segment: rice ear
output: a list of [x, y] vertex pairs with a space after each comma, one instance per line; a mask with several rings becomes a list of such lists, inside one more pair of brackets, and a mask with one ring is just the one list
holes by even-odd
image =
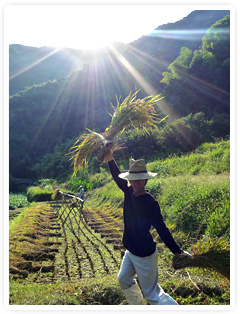
[[80, 167], [87, 164], [91, 156], [94, 151], [99, 149], [100, 147], [105, 145], [104, 144], [105, 138], [100, 134], [89, 130], [89, 132], [91, 133], [80, 136], [74, 145], [70, 150], [71, 152], [69, 153], [73, 156], [69, 159], [74, 159], [74, 176], [75, 176]]
[[87, 130], [91, 133], [85, 134], [79, 137], [75, 143], [70, 149], [71, 156], [70, 160], [73, 160], [74, 168], [73, 177], [76, 176], [77, 172], [82, 166], [87, 165], [93, 153], [97, 152], [97, 155], [100, 162], [103, 163], [106, 157], [109, 153], [109, 149], [111, 149], [111, 152], [118, 150], [122, 147], [120, 143], [112, 143], [111, 147], [107, 145], [109, 141], [101, 134], [90, 130]]
[[[154, 105], [161, 99], [160, 95], [152, 96], [148, 96], [142, 99], [137, 99], [138, 90], [133, 93], [130, 91], [129, 95], [120, 103], [121, 97], [116, 97], [117, 105], [115, 108], [111, 103], [114, 113], [110, 116], [112, 117], [111, 122], [108, 128], [106, 128], [104, 132], [100, 134], [93, 131], [89, 130], [89, 134], [84, 134], [78, 138], [76, 142], [70, 150], [71, 157], [74, 161], [74, 172], [73, 176], [75, 176], [79, 168], [87, 164], [92, 154], [97, 151], [100, 162], [103, 163], [104, 160], [109, 153], [109, 150], [106, 146], [107, 141], [113, 141], [115, 137], [122, 134], [125, 130], [131, 126], [137, 130], [141, 127], [145, 132], [149, 132], [149, 128], [153, 128], [157, 129], [156, 123], [162, 122], [157, 117], [155, 112]], [[113, 152], [124, 147], [118, 143], [114, 143], [110, 150]]]
[[154, 105], [156, 103], [161, 99], [160, 95], [152, 96], [148, 96], [142, 99], [136, 99], [138, 91], [133, 94], [130, 92], [128, 96], [124, 100], [121, 104], [117, 97], [117, 106], [113, 107], [114, 111], [113, 115], [111, 115], [112, 119], [109, 127], [105, 131], [105, 135], [107, 139], [112, 139], [118, 135], [124, 132], [128, 127], [132, 126], [136, 128], [142, 128], [147, 131], [147, 127], [152, 127], [156, 128], [156, 123], [161, 121], [157, 117], [155, 112]]

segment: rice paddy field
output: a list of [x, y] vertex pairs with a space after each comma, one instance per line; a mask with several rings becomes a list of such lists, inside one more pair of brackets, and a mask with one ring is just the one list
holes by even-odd
[[[121, 241], [123, 227], [122, 206], [123, 196], [113, 182], [107, 170], [102, 170], [97, 179], [104, 178], [104, 184], [88, 192], [83, 207], [76, 198], [68, 197], [47, 202], [37, 202], [18, 209], [15, 215], [10, 215], [9, 224], [9, 305], [126, 305], [127, 303], [118, 285], [117, 276], [124, 250]], [[204, 144], [193, 153], [179, 157], [175, 156], [162, 161], [157, 160], [148, 165], [148, 170], [158, 172], [160, 176], [148, 181], [147, 187], [159, 202], [166, 224], [171, 231], [177, 243], [184, 249], [197, 256], [210, 251], [214, 248], [220, 252], [230, 252], [230, 198], [229, 141], [213, 144]], [[159, 284], [181, 305], [230, 305], [231, 286], [228, 267], [230, 263], [229, 256], [225, 264], [218, 266], [226, 269], [225, 273], [211, 267], [186, 267], [176, 270], [173, 266], [173, 254], [168, 250], [155, 231], [151, 231], [157, 243], [159, 254]], [[91, 179], [94, 187], [94, 178]]]

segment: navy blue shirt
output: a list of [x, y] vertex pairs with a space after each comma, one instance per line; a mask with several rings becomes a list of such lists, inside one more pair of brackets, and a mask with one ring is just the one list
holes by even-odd
[[173, 253], [181, 253], [181, 250], [174, 240], [169, 230], [166, 226], [163, 220], [158, 202], [154, 198], [148, 191], [146, 194], [138, 196], [134, 196], [132, 186], [129, 187], [126, 180], [119, 178], [120, 171], [114, 160], [113, 161], [108, 162], [109, 168], [114, 180], [122, 191], [124, 192], [124, 224], [123, 239], [122, 239], [124, 247], [133, 254], [140, 257], [148, 256], [154, 253], [156, 249], [156, 243], [153, 239], [150, 230], [151, 226], [154, 227], [165, 244]]

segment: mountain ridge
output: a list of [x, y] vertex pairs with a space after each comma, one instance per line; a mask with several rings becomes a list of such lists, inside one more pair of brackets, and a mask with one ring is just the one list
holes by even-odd
[[[81, 70], [72, 72], [67, 76], [61, 76], [44, 82], [36, 83], [10, 97], [9, 111], [10, 167], [10, 173], [16, 177], [33, 176], [34, 168], [42, 160], [43, 156], [53, 153], [56, 146], [73, 140], [87, 128], [99, 132], [103, 132], [110, 122], [112, 110], [111, 103], [116, 104], [116, 96], [123, 98], [136, 89], [140, 89], [138, 96], [142, 98], [149, 95], [149, 87], [157, 93], [161, 94], [163, 90], [162, 83], [162, 74], [170, 65], [166, 58], [172, 58], [179, 55], [179, 42], [172, 40], [164, 41], [165, 45], [160, 44], [159, 38], [154, 38], [153, 42], [146, 37], [149, 47], [144, 40], [141, 50], [129, 45], [125, 51], [121, 46], [116, 53], [110, 51], [104, 57], [85, 64]], [[193, 97], [180, 98], [178, 102], [179, 107], [185, 107], [183, 112], [190, 113], [188, 108], [194, 108], [195, 112], [200, 108], [204, 111], [204, 107], [212, 100], [199, 93], [199, 90], [193, 90], [184, 79], [179, 81], [184, 84], [176, 85], [174, 80], [168, 91], [168, 95], [181, 96], [183, 90], [188, 89], [189, 95], [194, 94], [197, 102], [192, 107], [188, 107]], [[213, 114], [218, 113], [218, 105], [215, 101], [208, 109], [210, 120]], [[198, 65], [200, 60], [196, 59], [195, 68], [201, 75], [201, 69]], [[220, 114], [228, 114], [225, 104]], [[204, 98], [205, 103], [201, 108], [201, 97]], [[171, 110], [171, 103], [164, 105]], [[206, 60], [210, 66], [215, 65], [210, 63], [211, 59]], [[164, 53], [158, 53], [162, 49], [166, 49]], [[24, 74], [31, 76], [29, 70]], [[21, 80], [22, 74], [15, 78]], [[199, 49], [199, 42], [194, 43]], [[36, 71], [37, 65], [32, 70]], [[210, 112], [213, 107], [215, 112]], [[205, 66], [204, 71], [208, 73]], [[38, 77], [41, 73], [37, 71]], [[221, 15], [226, 14], [221, 11]], [[51, 48], [48, 52], [53, 52]], [[59, 69], [62, 64], [58, 64]], [[174, 88], [174, 94], [171, 89]], [[195, 88], [199, 87], [198, 83]], [[224, 122], [226, 126], [228, 122]]]
[[[18, 44], [14, 44], [9, 46], [9, 73], [10, 81], [9, 86], [10, 96], [33, 85], [67, 76], [74, 72], [82, 69], [84, 65], [99, 57], [86, 51], [67, 48], [60, 49], [53, 47], [31, 47]], [[181, 47], [185, 44], [187, 40], [179, 41], [174, 40], [174, 45], [177, 46], [171, 53], [165, 53], [173, 46], [172, 39], [168, 40], [164, 38], [164, 46], [161, 42], [161, 40], [150, 35], [141, 37], [135, 41], [126, 45], [117, 46], [117, 50], [136, 67], [137, 62], [141, 64], [138, 69], [142, 75], [145, 69], [142, 60], [142, 52], [145, 57], [150, 56], [153, 58], [159, 58], [159, 55], [164, 54], [164, 57], [154, 63], [153, 68], [157, 68], [158, 71], [162, 72], [166, 71], [167, 67], [177, 56]], [[200, 28], [200, 26], [209, 27], [217, 20], [230, 13], [228, 10], [215, 11], [215, 10], [197, 10], [192, 12], [187, 16], [177, 22], [165, 24], [158, 26], [155, 30], [176, 29], [191, 29], [193, 24], [195, 28]], [[203, 35], [197, 36], [197, 40], [189, 46], [191, 42], [187, 42], [190, 49], [198, 49]], [[100, 58], [104, 55], [104, 51], [100, 54]], [[187, 26], [189, 22], [191, 26]], [[161, 61], [161, 66], [158, 65]]]

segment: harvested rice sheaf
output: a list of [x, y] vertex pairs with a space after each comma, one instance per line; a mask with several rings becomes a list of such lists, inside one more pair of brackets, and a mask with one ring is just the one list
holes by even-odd
[[174, 269], [181, 269], [187, 267], [191, 267], [210, 268], [221, 274], [229, 280], [230, 278], [230, 250], [226, 249], [223, 249], [219, 250], [214, 247], [211, 247], [207, 252], [199, 254], [195, 254], [190, 257], [184, 255], [178, 254], [173, 257], [173, 265]]
[[[106, 156], [107, 152], [109, 149], [108, 145], [107, 145], [109, 141], [107, 141], [101, 134], [89, 130], [90, 134], [85, 134], [80, 137], [71, 149], [72, 151], [72, 155], [71, 159], [75, 160], [74, 161], [74, 175], [75, 175], [79, 168], [85, 164], [87, 164], [90, 158], [94, 152], [96, 152], [100, 155], [101, 154], [103, 155], [102, 160]], [[114, 146], [116, 147], [112, 147], [113, 151], [117, 149], [117, 145]]]
[[117, 107], [112, 106], [114, 110], [114, 114], [112, 115], [112, 119], [109, 128], [107, 128], [104, 134], [107, 139], [112, 140], [118, 135], [124, 131], [127, 127], [131, 126], [137, 128], [144, 128], [151, 127], [155, 128], [157, 122], [161, 122], [157, 118], [155, 111], [154, 106], [160, 99], [160, 95], [154, 96], [149, 96], [142, 99], [136, 99], [138, 91], [133, 94], [134, 95], [129, 94], [120, 105], [120, 99], [117, 98]]
[[89, 133], [81, 136], [76, 142], [70, 150], [71, 157], [74, 161], [74, 170], [73, 177], [82, 165], [89, 163], [88, 162], [93, 153], [97, 153], [98, 158], [101, 163], [103, 163], [109, 153], [113, 152], [122, 148], [123, 146], [118, 142], [114, 144], [114, 139], [125, 131], [130, 126], [136, 129], [143, 128], [147, 133], [149, 128], [157, 128], [155, 124], [163, 121], [158, 119], [155, 112], [154, 105], [161, 99], [160, 95], [146, 97], [142, 99], [137, 99], [138, 90], [132, 95], [131, 93], [126, 97], [122, 103], [120, 103], [120, 99], [117, 98], [117, 105], [116, 109], [112, 104], [114, 111], [110, 125], [102, 134], [89, 130]]

